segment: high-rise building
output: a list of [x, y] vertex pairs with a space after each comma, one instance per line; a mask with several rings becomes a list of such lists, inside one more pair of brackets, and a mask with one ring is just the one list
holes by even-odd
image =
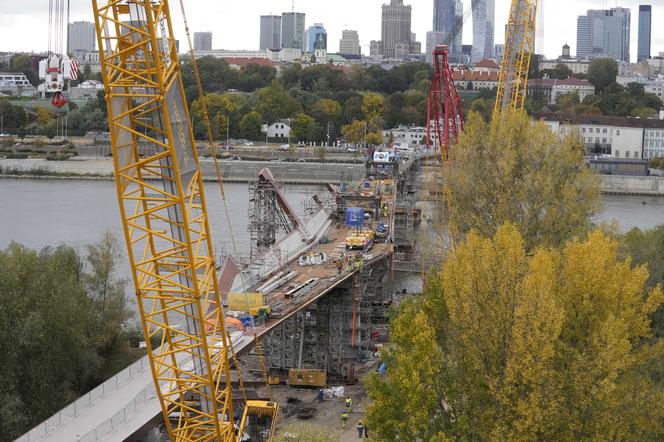
[[411, 41], [411, 19], [412, 7], [409, 5], [404, 5], [403, 0], [391, 0], [390, 4], [384, 4], [382, 7], [382, 55], [389, 58], [393, 58], [396, 54], [395, 50], [398, 44], [402, 47], [406, 44], [410, 45]]
[[426, 58], [427, 62], [432, 63], [433, 61], [433, 51], [436, 46], [445, 44], [446, 34], [438, 31], [431, 31], [426, 33]]
[[282, 39], [282, 47], [304, 49], [305, 19], [305, 14], [296, 12], [284, 12], [282, 15], [282, 29], [281, 33]]
[[95, 50], [95, 41], [96, 37], [95, 26], [92, 22], [79, 21], [68, 24], [68, 45], [67, 52], [70, 54], [76, 51], [83, 52], [91, 52]]
[[194, 32], [194, 51], [212, 51], [212, 32]]
[[342, 37], [340, 41], [340, 46], [339, 53], [342, 55], [361, 55], [361, 50], [358, 32], [355, 30], [342, 30]]
[[629, 8], [612, 8], [606, 16], [604, 20], [605, 24], [605, 28], [606, 54], [615, 59], [626, 62], [630, 62], [630, 30], [631, 14]]
[[586, 16], [579, 16], [577, 20], [577, 58], [591, 58], [601, 56], [607, 56], [619, 60], [629, 62], [630, 58], [630, 22], [631, 16], [629, 8], [613, 8], [609, 10], [588, 10]]
[[495, 10], [495, 0], [478, 0], [472, 14], [473, 16], [473, 44], [471, 58], [471, 63], [476, 63], [484, 59], [490, 59], [494, 57]]
[[373, 57], [382, 57], [383, 55], [383, 45], [382, 41], [375, 40], [371, 40], [373, 41], [370, 41], [370, 56]]
[[260, 17], [260, 44], [259, 46], [260, 50], [277, 49], [275, 50], [281, 49], [281, 33], [282, 17], [273, 15], [264, 15]]
[[324, 43], [324, 49], [328, 50], [327, 49], [327, 32], [324, 27], [322, 23], [315, 23], [314, 25], [308, 28], [305, 34], [305, 52], [309, 53], [313, 53], [315, 49], [315, 43], [320, 37]]
[[652, 9], [651, 5], [640, 5], [639, 8], [638, 35], [638, 40], [637, 61], [639, 62], [650, 57], [651, 53], [651, 42], [652, 32], [651, 27], [652, 13]]

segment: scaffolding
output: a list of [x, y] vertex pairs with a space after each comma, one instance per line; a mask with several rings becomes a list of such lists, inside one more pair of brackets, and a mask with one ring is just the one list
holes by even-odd
[[364, 359], [373, 349], [372, 334], [377, 327], [385, 328], [390, 302], [386, 297], [383, 284], [389, 269], [389, 260], [385, 259], [360, 269], [344, 286], [335, 289], [302, 311], [282, 323], [264, 338], [266, 356], [271, 370], [282, 371], [292, 368], [309, 368], [327, 371], [329, 379], [352, 381], [354, 376], [353, 369], [356, 361]]

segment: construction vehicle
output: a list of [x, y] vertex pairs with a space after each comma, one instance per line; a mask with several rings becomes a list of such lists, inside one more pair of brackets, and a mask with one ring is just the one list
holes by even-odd
[[[232, 394], [229, 357], [230, 340], [227, 333], [217, 277], [199, 160], [183, 86], [168, 0], [92, 0], [108, 117], [118, 201], [141, 322], [146, 340], [151, 369], [166, 428], [172, 441], [237, 441], [239, 434], [261, 434], [262, 440], [272, 440], [279, 405], [270, 401], [247, 401], [237, 429]], [[144, 157], [139, 154], [139, 145], [151, 145]], [[153, 339], [158, 337], [161, 343], [153, 347]]]
[[265, 305], [263, 306], [251, 308], [248, 313], [254, 318], [259, 319], [267, 319], [267, 317], [271, 314], [272, 310], [270, 306], [269, 305]]
[[352, 231], [346, 238], [346, 250], [361, 250], [366, 251], [370, 250], [373, 244], [374, 237], [375, 233], [369, 229], [365, 229], [361, 228]]

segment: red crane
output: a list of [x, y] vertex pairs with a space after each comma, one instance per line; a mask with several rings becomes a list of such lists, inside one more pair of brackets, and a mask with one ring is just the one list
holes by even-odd
[[432, 142], [434, 147], [440, 149], [441, 158], [446, 159], [450, 144], [458, 141], [459, 133], [463, 131], [463, 118], [460, 100], [448, 61], [448, 46], [438, 46], [433, 50], [434, 62], [434, 77], [429, 94], [427, 119], [429, 123], [427, 130], [427, 151], [431, 148]]

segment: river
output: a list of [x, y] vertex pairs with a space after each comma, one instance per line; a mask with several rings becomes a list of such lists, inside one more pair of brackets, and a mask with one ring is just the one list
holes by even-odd
[[[71, 245], [85, 254], [85, 246], [98, 240], [103, 232], [109, 230], [122, 240], [122, 233], [114, 183], [110, 181], [18, 179], [0, 179], [0, 249], [4, 249], [13, 241], [35, 249], [63, 244]], [[628, 230], [634, 227], [650, 228], [664, 222], [664, 198], [628, 196], [606, 196], [604, 209], [597, 221], [616, 221], [622, 230]], [[248, 214], [249, 193], [247, 184], [226, 184], [227, 203], [239, 254], [246, 257], [249, 253]], [[216, 254], [233, 253], [230, 231], [224, 212], [218, 185], [206, 182], [205, 191], [210, 217], [210, 226]], [[285, 186], [285, 194], [301, 217], [305, 211], [305, 201], [310, 200], [313, 194], [326, 192], [323, 188], [316, 186]], [[130, 275], [125, 253], [121, 253], [122, 258], [117, 271], [118, 275]]]

